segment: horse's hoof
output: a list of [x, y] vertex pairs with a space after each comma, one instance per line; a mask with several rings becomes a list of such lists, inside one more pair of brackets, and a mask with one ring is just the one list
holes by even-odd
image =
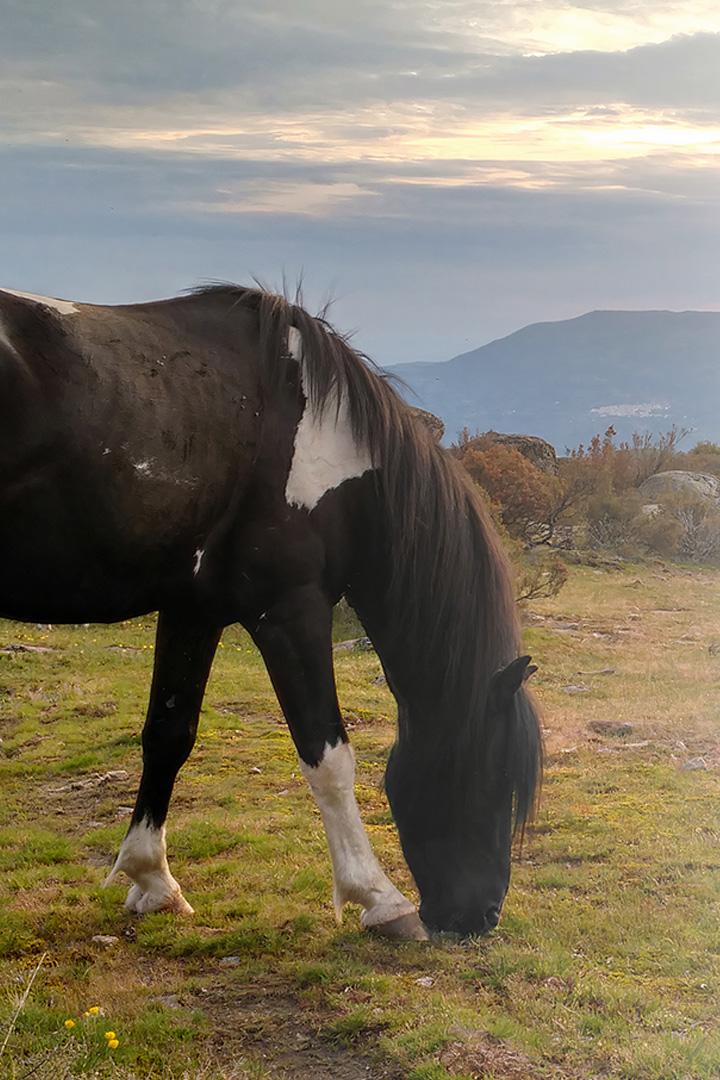
[[194, 914], [194, 909], [185, 899], [180, 891], [167, 895], [160, 895], [149, 892], [145, 893], [138, 902], [135, 909], [138, 914], [146, 914], [160, 912], [186, 916]]
[[139, 885], [133, 884], [129, 890], [124, 905], [128, 912], [135, 913], [138, 911], [138, 906], [143, 896], [143, 892]]
[[170, 911], [175, 914], [185, 916], [189, 916], [194, 915], [194, 908], [187, 902], [182, 894], [178, 893], [173, 897], [170, 905], [161, 910]]
[[386, 922], [373, 925], [368, 928], [371, 932], [383, 937], [396, 940], [415, 941], [429, 941], [429, 935], [417, 912], [411, 912]]

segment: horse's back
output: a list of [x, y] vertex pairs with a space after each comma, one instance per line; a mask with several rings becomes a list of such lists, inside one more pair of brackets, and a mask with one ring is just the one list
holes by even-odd
[[21, 618], [68, 620], [111, 619], [160, 606], [163, 592], [192, 570], [194, 551], [251, 482], [259, 425], [259, 386], [254, 327], [247, 311], [215, 311], [199, 297], [115, 307], [79, 304], [0, 292], [0, 614]]

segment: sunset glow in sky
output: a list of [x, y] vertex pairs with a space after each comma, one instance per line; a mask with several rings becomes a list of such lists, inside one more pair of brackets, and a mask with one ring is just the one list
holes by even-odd
[[304, 269], [310, 300], [335, 292], [335, 321], [359, 328], [359, 342], [383, 362], [445, 358], [534, 320], [568, 317], [596, 307], [720, 308], [720, 10], [717, 3], [525, 3], [437, 0], [370, 2], [273, 0], [266, 6], [217, 0], [132, 0], [122, 5], [96, 0], [8, 0], [0, 41], [0, 231], [0, 279], [17, 288], [106, 301], [166, 295], [202, 279], [263, 277], [273, 284]]

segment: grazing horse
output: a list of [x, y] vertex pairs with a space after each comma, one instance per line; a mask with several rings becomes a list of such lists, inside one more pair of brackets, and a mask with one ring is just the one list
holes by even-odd
[[[472, 484], [383, 376], [322, 318], [313, 318], [299, 305], [260, 289], [218, 286], [160, 302], [107, 307], [0, 291], [0, 617], [58, 623], [112, 622], [158, 610], [154, 671], [143, 737], [143, 771], [132, 819], [111, 875], [123, 871], [133, 881], [125, 905], [132, 911], [192, 912], [168, 866], [164, 825], [176, 775], [192, 749], [206, 683], [222, 629], [235, 622], [247, 628], [264, 659], [327, 832], [338, 917], [346, 901], [361, 905], [363, 925], [390, 936], [421, 939], [428, 929], [472, 933], [495, 927], [508, 888], [512, 838], [531, 813], [542, 768], [538, 717], [525, 685], [530, 657], [517, 657], [519, 637], [509, 575], [493, 529]], [[340, 712], [334, 680], [331, 637], [333, 607], [343, 595], [356, 611], [380, 658], [398, 708], [398, 735], [389, 757], [385, 786], [403, 850], [421, 895], [420, 911], [389, 881], [372, 851], [354, 798], [354, 760]]]

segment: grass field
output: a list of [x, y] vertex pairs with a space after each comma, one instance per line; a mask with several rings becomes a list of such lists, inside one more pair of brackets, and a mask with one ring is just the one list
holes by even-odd
[[[161, 914], [133, 920], [122, 909], [126, 885], [100, 888], [125, 829], [140, 770], [139, 739], [152, 662], [153, 619], [106, 627], [39, 628], [0, 622], [0, 1049], [0, 1077], [62, 1079], [69, 1076], [251, 1078], [405, 1078], [409, 1080], [610, 1077], [631, 1080], [684, 1080], [720, 1077], [720, 573], [654, 566], [574, 569], [560, 597], [534, 605], [526, 630], [527, 646], [541, 670], [534, 679], [545, 717], [548, 760], [542, 810], [516, 863], [501, 926], [490, 937], [461, 944], [395, 945], [363, 935], [352, 909], [339, 929], [333, 920], [329, 861], [322, 830], [260, 660], [243, 632], [226, 631], [208, 690], [198, 746], [178, 781], [168, 832], [171, 866], [197, 913], [183, 922]], [[374, 846], [397, 884], [412, 889], [380, 785], [392, 733], [393, 706], [373, 653], [337, 653], [341, 699], [358, 757], [358, 797]], [[98, 934], [118, 939], [108, 946], [91, 940]]]

